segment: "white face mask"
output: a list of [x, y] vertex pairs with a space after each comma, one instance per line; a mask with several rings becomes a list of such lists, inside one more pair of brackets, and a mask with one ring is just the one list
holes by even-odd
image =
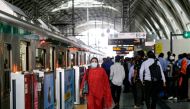
[[93, 62], [92, 64], [91, 62], [91, 68], [96, 68], [97, 67], [97, 63]]
[[170, 60], [174, 60], [174, 56], [170, 56]]

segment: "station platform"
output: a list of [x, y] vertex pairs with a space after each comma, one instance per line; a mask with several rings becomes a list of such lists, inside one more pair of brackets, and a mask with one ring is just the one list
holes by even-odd
[[[184, 101], [168, 100], [159, 100], [158, 102], [157, 109], [190, 109], [190, 102]], [[121, 95], [120, 104], [120, 108], [118, 109], [135, 109], [134, 107], [134, 103], [132, 93], [122, 93]], [[75, 105], [75, 109], [87, 109], [86, 105]], [[140, 108], [137, 109], [146, 109], [146, 106], [144, 102], [144, 105]]]

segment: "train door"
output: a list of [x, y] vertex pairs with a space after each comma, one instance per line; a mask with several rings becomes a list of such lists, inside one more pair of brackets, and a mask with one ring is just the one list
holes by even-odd
[[55, 60], [55, 48], [54, 47], [50, 47], [50, 71], [54, 71], [55, 69], [55, 64], [54, 66]]
[[23, 71], [29, 71], [29, 43], [24, 41], [20, 41], [20, 70]]
[[0, 101], [0, 109], [10, 109], [10, 81], [11, 65], [11, 45], [9, 44], [0, 44], [0, 54], [1, 54], [3, 55], [0, 55], [4, 57], [0, 59], [4, 59], [0, 61], [3, 62], [1, 66], [2, 67], [1, 70], [2, 68], [0, 75], [0, 92], [1, 96]]

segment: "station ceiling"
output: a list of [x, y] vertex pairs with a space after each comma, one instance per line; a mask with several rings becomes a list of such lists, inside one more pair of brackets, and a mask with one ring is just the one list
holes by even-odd
[[[190, 0], [124, 0], [130, 2], [130, 10], [128, 15], [131, 21], [127, 23], [133, 28], [130, 31], [134, 32], [139, 31], [146, 31], [152, 37], [159, 39], [169, 39], [170, 32], [176, 33], [180, 33], [186, 30], [190, 30]], [[88, 29], [93, 28], [101, 27], [102, 28], [113, 28], [120, 32], [123, 31], [122, 25], [123, 9], [123, 5], [124, 1], [122, 0], [74, 0], [75, 4], [74, 13], [74, 22], [75, 30], [76, 34], [80, 33]], [[39, 18], [46, 22], [51, 24], [57, 27], [64, 33], [71, 33], [72, 29], [72, 4], [72, 0], [4, 0], [18, 7], [25, 12], [27, 16], [31, 19], [37, 19]]]

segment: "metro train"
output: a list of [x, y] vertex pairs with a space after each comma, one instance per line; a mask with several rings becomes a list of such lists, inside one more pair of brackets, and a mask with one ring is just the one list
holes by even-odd
[[89, 64], [89, 60], [93, 57], [97, 57], [101, 60], [103, 53], [88, 46], [82, 43], [75, 42], [77, 39], [73, 40], [66, 37], [58, 33], [47, 30], [30, 22], [20, 19], [14, 16], [8, 14], [0, 10], [0, 95], [0, 109], [10, 109], [10, 93], [11, 87], [10, 83], [11, 77], [11, 73], [20, 72], [32, 71], [35, 69], [51, 71], [55, 71], [56, 68], [60, 67], [64, 68], [68, 68], [74, 66], [78, 66], [85, 65]]

